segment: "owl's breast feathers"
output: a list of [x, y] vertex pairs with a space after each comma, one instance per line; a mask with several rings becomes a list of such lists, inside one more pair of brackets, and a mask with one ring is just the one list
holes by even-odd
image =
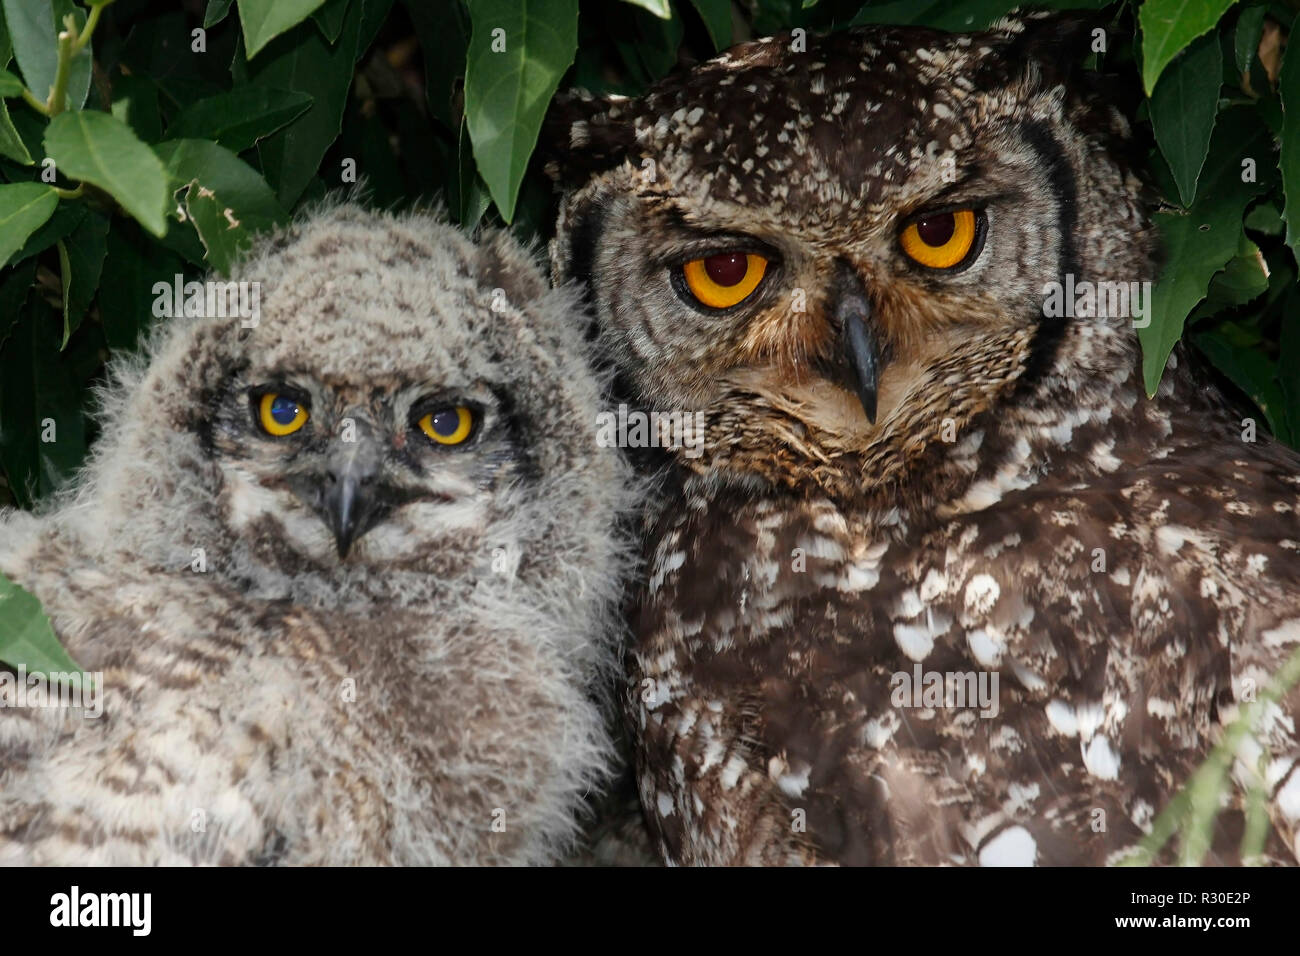
[[[652, 540], [627, 699], [640, 753], [642, 803], [667, 859], [680, 863], [1102, 864], [1134, 847], [1247, 702], [1256, 698], [1300, 643], [1300, 460], [1280, 445], [1236, 442], [1226, 419], [1197, 411], [1173, 415], [1154, 403], [1139, 405], [1123, 428], [1080, 425], [1054, 449], [1018, 442], [973, 479], [962, 498], [924, 511], [781, 495], [755, 497], [688, 480], [686, 502], [668, 507]], [[1210, 860], [1233, 862], [1241, 845], [1245, 788], [1263, 786], [1273, 824], [1265, 853], [1270, 860], [1295, 863], [1300, 812], [1300, 755], [1295, 728], [1300, 686], [1269, 707], [1231, 766], [1231, 798], [1217, 820]]]

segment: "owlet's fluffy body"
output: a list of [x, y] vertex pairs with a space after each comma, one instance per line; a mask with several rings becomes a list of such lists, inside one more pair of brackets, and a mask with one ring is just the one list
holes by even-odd
[[[606, 345], [630, 394], [644, 409], [705, 415], [704, 454], [676, 456], [675, 483], [648, 531], [626, 699], [644, 812], [664, 859], [672, 863], [1105, 864], [1131, 852], [1236, 718], [1300, 648], [1300, 455], [1252, 431], [1176, 349], [1155, 398], [1144, 396], [1135, 313], [1060, 315], [1045, 307], [1047, 289], [1085, 282], [1135, 283], [1156, 278], [1157, 242], [1140, 184], [1127, 166], [1128, 122], [1070, 66], [1086, 56], [1091, 35], [1067, 22], [1028, 16], [970, 35], [887, 27], [748, 42], [635, 98], [574, 96], [555, 111], [553, 173], [566, 188], [551, 259], [555, 278], [585, 282]], [[1300, 853], [1300, 687], [1292, 686], [1238, 743], [1207, 859], [1240, 860], [1247, 791], [1262, 793], [1270, 824], [1262, 858], [1292, 864]], [[1215, 133], [1231, 144], [1248, 142], [1230, 110]], [[917, 674], [950, 690], [936, 701], [910, 685]], [[973, 679], [998, 688], [992, 706], [976, 701]]]
[[0, 516], [0, 572], [41, 599], [61, 642], [83, 670], [103, 673], [103, 716], [92, 720], [70, 709], [0, 709], [0, 864], [520, 864], [553, 861], [570, 848], [583, 795], [605, 780], [612, 753], [598, 696], [614, 664], [618, 579], [626, 554], [614, 531], [626, 482], [621, 459], [590, 439], [600, 389], [573, 321], [574, 297], [550, 289], [530, 257], [503, 232], [475, 243], [430, 216], [383, 216], [343, 205], [323, 210], [256, 248], [232, 278], [261, 282], [261, 315], [254, 329], [235, 318], [167, 319], [138, 360], [121, 363], [106, 393], [104, 435], [76, 488], [43, 513]]

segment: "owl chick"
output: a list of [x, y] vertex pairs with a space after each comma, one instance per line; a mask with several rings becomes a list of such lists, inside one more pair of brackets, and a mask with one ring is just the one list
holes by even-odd
[[1262, 712], [1231, 753], [1230, 780], [1208, 853], [1215, 863], [1240, 859], [1246, 790], [1263, 794], [1272, 823], [1262, 858], [1292, 864], [1300, 853], [1300, 688], [1270, 703], [1264, 690], [1300, 644], [1300, 457], [1243, 423], [1176, 350], [1155, 399], [1143, 396], [1137, 333], [1142, 304], [1060, 315], [1048, 297], [1093, 282], [1140, 296], [1156, 273], [1156, 241], [1140, 184], [1126, 164], [1130, 130], [1117, 110], [1067, 67], [1086, 55], [1088, 38], [1069, 22], [1029, 16], [963, 36], [903, 27], [748, 42], [635, 98], [572, 96], [554, 112], [551, 170], [566, 186], [551, 257], [554, 277], [585, 281], [604, 339], [632, 396], [646, 409], [705, 415], [704, 449], [678, 449], [674, 469], [679, 488], [652, 518], [629, 670], [627, 713], [637, 749], [641, 802], [666, 861], [678, 863], [1105, 864], [1129, 853], [1251, 700]]
[[102, 673], [103, 716], [66, 708], [0, 709], [0, 864], [534, 864], [555, 860], [570, 847], [582, 798], [606, 779], [613, 754], [598, 694], [615, 666], [616, 605], [626, 552], [616, 532], [626, 474], [618, 454], [591, 439], [600, 387], [572, 318], [574, 297], [551, 287], [528, 253], [504, 232], [475, 242], [429, 215], [383, 216], [345, 203], [324, 209], [252, 250], [232, 279], [260, 284], [260, 310], [251, 318], [177, 318], [164, 323], [138, 361], [121, 364], [105, 396], [105, 433], [75, 490], [40, 516], [11, 512], [0, 518], [0, 572], [39, 597], [67, 651], [85, 671]]

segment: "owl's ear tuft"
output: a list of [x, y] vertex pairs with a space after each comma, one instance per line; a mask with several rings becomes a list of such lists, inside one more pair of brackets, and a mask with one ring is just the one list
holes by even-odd
[[1000, 59], [1010, 70], [1023, 69], [1024, 63], [1032, 64], [1046, 86], [1075, 85], [1083, 69], [1083, 62], [1093, 51], [1094, 31], [1100, 29], [1105, 33], [1105, 19], [1095, 14], [1041, 11], [1031, 13], [1010, 15], [992, 25], [989, 31], [1003, 41]]
[[583, 90], [573, 90], [558, 94], [553, 101], [545, 118], [538, 148], [547, 175], [562, 186], [579, 185], [596, 173], [616, 166], [623, 162], [635, 143], [634, 129], [628, 119], [627, 105], [631, 102], [627, 97], [615, 95], [597, 96]]

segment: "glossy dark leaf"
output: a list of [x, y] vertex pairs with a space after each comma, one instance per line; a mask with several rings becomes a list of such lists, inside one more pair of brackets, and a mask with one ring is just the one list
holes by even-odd
[[245, 47], [249, 59], [253, 58], [273, 39], [291, 29], [309, 16], [323, 4], [324, 0], [237, 0]]
[[1235, 0], [1144, 0], [1139, 13], [1142, 37], [1143, 67], [1142, 72], [1144, 86], [1148, 94], [1152, 93], [1161, 74], [1171, 61], [1194, 40], [1211, 30]]
[[179, 196], [189, 220], [203, 244], [207, 261], [217, 272], [226, 273], [256, 234], [284, 222], [288, 218], [264, 179], [233, 153], [210, 141], [190, 139], [164, 142], [155, 149], [165, 164], [171, 187]]
[[58, 204], [58, 197], [50, 187], [39, 183], [16, 183], [0, 186], [0, 265], [7, 263], [14, 254], [22, 248], [28, 237], [49, 219]]
[[96, 210], [91, 210], [67, 237], [59, 241], [62, 286], [64, 301], [63, 308], [64, 328], [61, 348], [66, 347], [72, 334], [78, 327], [98, 288], [107, 249], [107, 236], [109, 228], [109, 217]]
[[105, 190], [130, 214], [152, 233], [161, 236], [166, 230], [165, 215], [170, 203], [162, 166], [149, 147], [138, 138], [131, 128], [110, 114], [96, 111], [62, 113], [51, 120], [44, 139], [46, 155], [55, 160], [60, 173], [72, 179], [86, 182]]
[[0, 420], [6, 424], [0, 432], [0, 459], [13, 493], [25, 507], [52, 492], [66, 480], [83, 461], [86, 450], [82, 402], [83, 386], [60, 356], [61, 320], [40, 297], [29, 297], [21, 317], [0, 352]]
[[465, 87], [465, 111], [477, 167], [503, 219], [510, 222], [522, 179], [541, 128], [542, 119], [561, 78], [572, 62], [577, 46], [577, 0], [477, 0], [470, 8], [473, 29], [467, 59]]
[[349, 5], [343, 33], [332, 47], [312, 24], [304, 23], [269, 45], [258, 58], [245, 65], [250, 83], [256, 87], [305, 93], [313, 98], [308, 110], [257, 144], [263, 172], [284, 208], [292, 208], [315, 173], [321, 160], [340, 132], [348, 91], [351, 85], [362, 3]]
[[1190, 205], [1196, 195], [1197, 181], [1206, 158], [1216, 117], [1222, 69], [1222, 56], [1217, 35], [1209, 35], [1196, 40], [1174, 60], [1162, 75], [1150, 100], [1150, 115], [1156, 139], [1175, 179], [1183, 205]]
[[232, 152], [239, 153], [283, 127], [309, 109], [313, 98], [306, 93], [255, 86], [239, 88], [195, 103], [184, 109], [167, 129], [168, 139], [202, 138], [214, 141]]
[[1242, 218], [1247, 205], [1266, 185], [1264, 181], [1243, 182], [1242, 159], [1264, 160], [1271, 152], [1271, 138], [1246, 108], [1239, 107], [1224, 112], [1215, 128], [1208, 161], [1203, 169], [1199, 197], [1186, 212], [1161, 212], [1154, 217], [1165, 243], [1165, 266], [1154, 289], [1149, 326], [1138, 330], [1143, 352], [1143, 376], [1148, 393], [1154, 395], [1170, 353], [1181, 335], [1188, 314], [1205, 296], [1212, 278], [1238, 250], [1242, 234]]

